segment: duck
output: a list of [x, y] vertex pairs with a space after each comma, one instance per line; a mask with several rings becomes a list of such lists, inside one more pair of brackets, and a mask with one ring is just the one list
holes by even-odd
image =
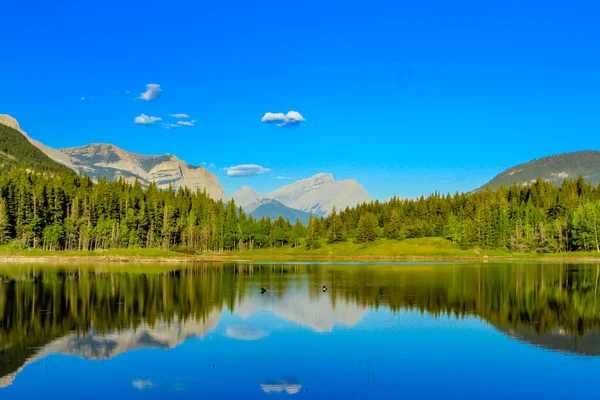
[[264, 288], [261, 288], [260, 291], [261, 294], [263, 294], [268, 291]]
[[325, 292], [328, 290], [327, 286], [323, 285], [322, 287], [322, 291]]

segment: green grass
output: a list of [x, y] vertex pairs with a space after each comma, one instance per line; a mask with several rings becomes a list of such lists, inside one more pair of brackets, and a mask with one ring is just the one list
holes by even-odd
[[107, 258], [155, 259], [182, 258], [216, 260], [255, 259], [253, 260], [316, 258], [338, 258], [342, 259], [355, 258], [408, 258], [412, 257], [423, 258], [502, 258], [535, 259], [546, 258], [559, 259], [563, 258], [576, 259], [600, 259], [600, 253], [594, 252], [576, 252], [549, 254], [517, 253], [504, 249], [485, 249], [477, 248], [465, 249], [445, 239], [439, 238], [417, 238], [400, 241], [382, 239], [366, 244], [358, 244], [351, 240], [328, 245], [323, 239], [321, 248], [314, 250], [307, 250], [302, 246], [294, 249], [289, 246], [208, 254], [203, 254], [172, 250], [156, 249], [116, 249], [101, 251], [48, 251], [32, 249], [22, 249], [10, 244], [0, 246], [0, 256], [40, 257], [53, 257], [60, 258], [78, 257]]
[[186, 257], [188, 253], [171, 250], [157, 249], [117, 249], [86, 251], [51, 251], [36, 249], [21, 249], [11, 244], [0, 245], [0, 256], [20, 256], [43, 257], [53, 256], [60, 257], [138, 257], [142, 258], [146, 257], [150, 258], [163, 257]]
[[325, 257], [400, 257], [479, 257], [528, 258], [590, 258], [600, 258], [600, 253], [594, 252], [576, 252], [551, 254], [518, 253], [503, 249], [486, 249], [476, 248], [464, 249], [448, 240], [441, 238], [415, 238], [399, 241], [382, 239], [366, 244], [359, 244], [352, 241], [340, 242], [332, 244], [328, 244], [322, 241], [322, 247], [315, 250], [307, 250], [303, 247], [297, 248], [284, 247], [235, 252], [239, 256], [257, 257], [264, 256], [303, 256], [310, 257], [314, 256]]
[[382, 257], [387, 256], [391, 257], [412, 256], [478, 256], [477, 252], [473, 249], [469, 250], [465, 250], [447, 240], [439, 238], [419, 238], [417, 239], [408, 239], [400, 241], [381, 239], [371, 243], [363, 244], [356, 243], [351, 240], [332, 244], [328, 244], [322, 241], [321, 248], [313, 250], [307, 250], [303, 247], [295, 248], [287, 247], [273, 248], [236, 252], [236, 254], [243, 255], [267, 255], [271, 254], [286, 255], [327, 256], [365, 256]]

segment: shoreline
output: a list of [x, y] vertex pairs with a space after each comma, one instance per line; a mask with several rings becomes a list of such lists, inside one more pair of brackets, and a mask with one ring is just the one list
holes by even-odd
[[535, 255], [531, 254], [503, 256], [487, 256], [415, 255], [389, 256], [367, 255], [304, 255], [274, 254], [270, 255], [216, 254], [192, 255], [174, 255], [154, 256], [132, 255], [63, 255], [59, 254], [45, 255], [0, 255], [0, 264], [53, 263], [60, 264], [67, 263], [135, 263], [146, 264], [157, 263], [174, 264], [208, 262], [227, 263], [293, 262], [370, 262], [471, 262], [475, 263], [524, 261], [535, 262], [555, 262], [600, 263], [600, 256], [584, 256], [579, 255], [559, 257], [561, 256]]

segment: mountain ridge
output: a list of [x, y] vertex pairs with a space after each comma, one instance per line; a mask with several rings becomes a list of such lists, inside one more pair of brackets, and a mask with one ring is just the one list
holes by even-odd
[[534, 182], [539, 177], [547, 181], [556, 185], [561, 185], [565, 179], [577, 179], [580, 175], [587, 181], [594, 185], [600, 183], [600, 151], [596, 150], [583, 150], [581, 151], [569, 152], [547, 156], [516, 165], [500, 173], [482, 187], [483, 188], [498, 189], [500, 186], [509, 187], [514, 184], [523, 185]]
[[266, 199], [273, 199], [291, 209], [321, 216], [329, 215], [335, 207], [340, 210], [373, 200], [363, 187], [354, 179], [335, 181], [331, 173], [319, 173], [312, 176], [284, 186], [264, 195], [257, 192], [246, 186], [242, 187], [227, 198], [234, 199], [239, 206], [245, 208], [259, 200]]
[[280, 216], [289, 221], [293, 224], [298, 220], [303, 224], [307, 226], [310, 214], [306, 212], [288, 207], [274, 199], [269, 199], [265, 198], [260, 200], [245, 207], [244, 211], [256, 219], [269, 218], [273, 220], [277, 219]]
[[18, 127], [18, 125], [13, 124], [8, 120], [0, 118], [0, 169], [22, 168], [38, 172], [61, 173], [74, 173], [71, 169], [54, 160], [37, 147]]
[[86, 174], [95, 180], [105, 177], [110, 180], [121, 178], [131, 182], [139, 179], [144, 186], [154, 181], [160, 189], [187, 187], [193, 190], [199, 189], [206, 190], [207, 194], [215, 200], [223, 200], [227, 197], [216, 175], [204, 167], [191, 165], [170, 154], [154, 156], [148, 156], [127, 151], [112, 144], [99, 143], [76, 147], [70, 147], [57, 150], [43, 144], [31, 138], [20, 126], [16, 119], [6, 114], [0, 114], [0, 123], [19, 132], [34, 146], [43, 152], [46, 156], [78, 173]]

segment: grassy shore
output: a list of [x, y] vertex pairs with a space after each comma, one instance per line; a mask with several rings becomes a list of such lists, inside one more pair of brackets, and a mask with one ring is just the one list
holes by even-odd
[[447, 240], [439, 238], [419, 238], [396, 241], [382, 239], [368, 244], [358, 244], [351, 241], [332, 244], [323, 243], [321, 248], [314, 250], [307, 250], [302, 247], [297, 248], [285, 247], [202, 254], [159, 249], [117, 249], [102, 251], [47, 251], [31, 249], [20, 249], [11, 245], [0, 246], [0, 262], [29, 262], [33, 261], [48, 262], [76, 261], [81, 262], [179, 262], [202, 261], [237, 261], [241, 260], [256, 261], [345, 261], [354, 260], [358, 261], [379, 260], [416, 261], [457, 261], [461, 260], [480, 261], [490, 260], [587, 261], [600, 262], [600, 252], [579, 252], [548, 254], [517, 253], [502, 249], [489, 250], [477, 248], [463, 249]]

